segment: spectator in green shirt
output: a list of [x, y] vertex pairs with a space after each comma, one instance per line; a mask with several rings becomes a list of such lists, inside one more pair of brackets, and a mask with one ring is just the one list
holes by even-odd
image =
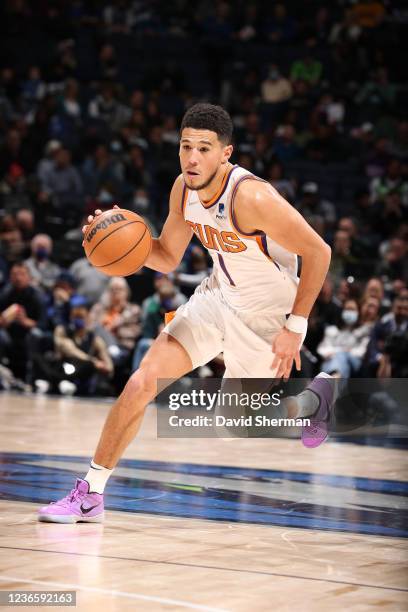
[[314, 58], [312, 52], [308, 51], [304, 58], [294, 61], [291, 67], [290, 76], [291, 81], [294, 82], [302, 79], [312, 86], [317, 84], [320, 81], [322, 73], [322, 66], [321, 62]]

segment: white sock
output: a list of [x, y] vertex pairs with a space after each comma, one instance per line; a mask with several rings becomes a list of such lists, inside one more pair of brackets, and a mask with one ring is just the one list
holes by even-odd
[[319, 409], [319, 399], [316, 394], [309, 390], [305, 390], [296, 396], [291, 396], [283, 399], [282, 403], [285, 407], [287, 412], [291, 418], [302, 418], [313, 415]]
[[103, 494], [106, 484], [109, 478], [113, 471], [113, 469], [109, 469], [104, 467], [97, 464], [92, 460], [90, 466], [89, 470], [87, 474], [84, 479], [89, 483], [89, 489], [90, 493], [94, 492], [95, 493]]

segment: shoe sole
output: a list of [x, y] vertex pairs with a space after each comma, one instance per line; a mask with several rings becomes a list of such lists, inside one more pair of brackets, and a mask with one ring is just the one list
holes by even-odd
[[104, 521], [104, 513], [103, 513], [93, 517], [83, 517], [72, 515], [66, 516], [60, 515], [38, 514], [38, 522], [44, 522], [66, 524], [73, 524], [81, 522], [88, 523], [100, 523]]
[[[330, 426], [333, 421], [333, 408], [338, 398], [339, 392], [339, 382], [335, 377], [330, 376], [333, 386], [333, 392], [332, 399], [328, 408], [328, 417], [327, 421], [328, 427], [327, 433], [325, 437], [312, 439], [314, 438], [305, 438], [309, 441], [305, 444], [305, 440], [303, 437], [303, 431], [301, 440], [305, 448], [316, 448], [325, 442], [329, 438], [329, 434]], [[329, 378], [329, 376], [323, 376], [320, 378]], [[309, 443], [313, 441], [315, 443]]]

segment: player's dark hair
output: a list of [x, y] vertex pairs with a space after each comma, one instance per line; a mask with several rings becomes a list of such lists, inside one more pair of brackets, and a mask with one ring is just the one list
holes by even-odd
[[183, 118], [181, 123], [180, 134], [184, 128], [203, 129], [214, 131], [221, 142], [226, 145], [230, 144], [232, 140], [233, 124], [230, 116], [227, 111], [220, 106], [207, 103], [198, 103], [188, 109]]

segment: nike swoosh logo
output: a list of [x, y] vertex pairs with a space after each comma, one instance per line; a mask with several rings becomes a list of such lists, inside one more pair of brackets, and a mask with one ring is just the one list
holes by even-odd
[[95, 508], [101, 504], [97, 504], [88, 508], [84, 508], [82, 504], [80, 507], [80, 509], [83, 514], [87, 514], [88, 513]]

